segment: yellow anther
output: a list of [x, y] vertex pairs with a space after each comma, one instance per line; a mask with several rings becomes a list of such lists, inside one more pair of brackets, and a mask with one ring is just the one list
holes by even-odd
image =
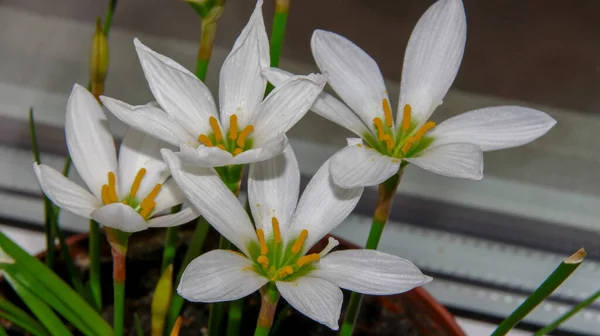
[[111, 202], [112, 203], [118, 202], [118, 198], [116, 190], [116, 178], [114, 173], [109, 171], [108, 176], [108, 190]]
[[140, 213], [140, 214], [143, 218], [147, 218], [150, 214], [156, 205], [157, 204], [153, 201], [145, 204], [145, 206], [141, 208]]
[[135, 197], [140, 186], [143, 178], [145, 176], [146, 170], [145, 168], [141, 168], [138, 172], [130, 189], [130, 197], [133, 198]]
[[264, 231], [261, 229], [257, 229], [256, 234], [257, 232], [257, 237], [259, 241], [260, 247], [261, 255], [265, 256], [268, 252], [268, 248], [265, 239]]
[[402, 131], [408, 131], [409, 127], [410, 129], [411, 121], [411, 113], [412, 109], [410, 105], [409, 104], [405, 104], [403, 110], [403, 116], [402, 123], [401, 127]]
[[128, 201], [127, 200], [123, 200], [120, 202], [126, 205], [128, 205]]
[[230, 122], [229, 137], [231, 140], [235, 140], [237, 138], [238, 134], [237, 116], [234, 114], [233, 113], [230, 117]]
[[406, 154], [410, 149], [415, 140], [413, 139], [415, 138], [412, 137], [408, 138], [402, 147], [401, 150], [403, 154]]
[[237, 139], [237, 144], [240, 148], [244, 148], [246, 137], [252, 132], [254, 128], [253, 125], [247, 125], [240, 133]]
[[279, 277], [282, 278], [283, 278], [289, 275], [293, 274], [294, 271], [292, 267], [290, 266], [286, 266], [280, 270], [279, 273]]
[[214, 146], [212, 142], [208, 136], [204, 135], [200, 135], [198, 138], [199, 142], [208, 147], [212, 147]]
[[276, 217], [272, 217], [272, 225], [274, 238], [274, 242], [277, 244], [281, 243], [281, 233], [279, 223], [277, 218]]
[[213, 116], [212, 116], [209, 118], [209, 122], [214, 134], [216, 141], [219, 142], [223, 139], [223, 136], [217, 119]]
[[384, 113], [385, 121], [386, 126], [390, 128], [393, 126], [393, 121], [391, 108], [388, 100], [386, 98], [384, 99], [383, 100], [382, 105]]
[[296, 253], [298, 253], [301, 249], [308, 235], [308, 231], [306, 230], [302, 230], [298, 237], [298, 238], [291, 248], [291, 252], [295, 254]]
[[267, 256], [262, 255], [258, 257], [257, 260], [258, 263], [261, 264], [262, 267], [266, 269], [267, 268], [269, 264], [269, 260]]
[[302, 257], [298, 259], [297, 264], [300, 268], [301, 267], [309, 263], [311, 263], [320, 260], [320, 256], [318, 253], [314, 253]]
[[384, 132], [383, 123], [381, 119], [377, 117], [373, 119], [373, 122], [377, 131], [378, 135], [378, 139], [381, 141], [385, 134]]
[[140, 214], [142, 217], [147, 218], [150, 214], [156, 205], [155, 199], [158, 195], [161, 189], [162, 185], [163, 184], [157, 184], [152, 190], [144, 199], [141, 203], [140, 206], [141, 207]]
[[436, 126], [436, 123], [432, 121], [429, 121], [426, 123], [416, 132], [414, 137], [416, 142], [420, 141], [427, 132], [432, 129]]
[[384, 134], [380, 140], [386, 144], [386, 146], [388, 149], [389, 150], [393, 148], [394, 144], [393, 140], [391, 136], [387, 134]]
[[111, 200], [111, 198], [108, 190], [109, 188], [107, 184], [106, 184], [102, 186], [102, 188], [101, 192], [103, 204], [108, 204], [112, 203]]
[[217, 147], [223, 150], [226, 150], [225, 146], [223, 144], [219, 144], [218, 146], [217, 144]]
[[241, 148], [236, 148], [233, 152], [233, 156], [235, 156], [243, 152], [243, 149]]

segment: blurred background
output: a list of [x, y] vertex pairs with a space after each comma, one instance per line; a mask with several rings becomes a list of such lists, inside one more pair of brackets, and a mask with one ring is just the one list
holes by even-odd
[[[527, 146], [485, 154], [485, 178], [481, 181], [467, 181], [441, 177], [413, 167], [408, 167], [380, 248], [410, 260], [437, 279], [425, 287], [455, 314], [494, 323], [514, 309], [564, 258], [584, 246], [590, 256], [579, 269], [546, 303], [526, 320], [529, 325], [540, 325], [554, 320], [571, 306], [600, 288], [600, 169], [600, 117], [600, 30], [598, 1], [523, 0], [464, 0], [468, 25], [466, 52], [459, 74], [444, 102], [431, 119], [438, 121], [480, 107], [515, 104], [541, 109], [559, 122], [546, 136]], [[74, 82], [87, 85], [89, 48], [96, 17], [105, 15], [106, 1], [78, 0], [46, 1], [32, 0], [0, 0], [0, 224], [36, 252], [45, 248], [41, 234], [43, 218], [42, 196], [31, 168], [32, 160], [28, 123], [28, 107], [35, 109], [43, 162], [61, 170], [66, 150], [63, 131], [66, 100]], [[292, 0], [280, 67], [299, 74], [317, 71], [308, 46], [313, 29], [327, 29], [345, 36], [367, 51], [378, 63], [387, 81], [393, 108], [397, 102], [404, 50], [413, 26], [432, 1], [396, 0]], [[133, 36], [190, 69], [194, 68], [200, 31], [199, 17], [182, 1], [146, 0], [121, 0], [117, 6], [110, 38], [110, 64], [105, 94], [132, 104], [144, 104], [152, 99], [132, 44]], [[343, 146], [350, 133], [310, 112], [289, 134], [306, 181], [328, 157]], [[220, 66], [255, 5], [253, 0], [229, 0], [219, 22], [216, 42], [206, 82], [216, 94]], [[376, 190], [367, 190], [354, 215], [336, 231], [338, 235], [360, 244], [365, 242], [376, 197]], [[565, 325], [565, 331], [581, 334], [600, 334], [600, 306], [594, 304]], [[61, 226], [72, 232], [87, 230], [87, 221], [63, 212]], [[264, 7], [265, 21], [269, 32], [274, 1], [266, 0]], [[125, 126], [109, 115], [111, 130], [122, 137]]]

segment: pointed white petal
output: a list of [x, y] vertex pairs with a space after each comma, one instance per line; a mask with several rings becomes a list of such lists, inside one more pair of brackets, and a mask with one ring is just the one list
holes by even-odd
[[214, 100], [208, 88], [194, 75], [177, 63], [169, 58], [159, 54], [144, 45], [136, 38], [134, 42], [142, 67], [150, 88], [155, 98], [168, 114], [189, 131], [193, 135], [197, 136], [211, 131], [209, 120], [210, 115], [218, 119]]
[[185, 196], [175, 181], [172, 178], [163, 183], [160, 191], [158, 195], [155, 199], [156, 205], [152, 213], [158, 213], [162, 211], [170, 208], [176, 205], [181, 204], [185, 201]]
[[216, 167], [230, 165], [233, 163], [233, 155], [230, 153], [217, 147], [208, 147], [201, 145], [196, 148], [191, 147], [186, 144], [182, 143], [180, 145], [180, 152], [177, 154], [187, 163], [203, 167]]
[[318, 263], [317, 269], [310, 273], [311, 276], [323, 278], [342, 288], [355, 292], [373, 295], [389, 295], [405, 292], [429, 282], [431, 278], [425, 275], [413, 264], [409, 261], [399, 257], [378, 251], [357, 249], [331, 252]]
[[56, 170], [45, 165], [38, 165], [34, 163], [33, 168], [39, 183], [45, 195], [57, 206], [84, 218], [90, 218], [90, 214], [97, 208], [101, 206], [101, 202], [86, 190], [75, 183], [69, 180]]
[[225, 250], [213, 250], [200, 256], [192, 261], [186, 268], [182, 276], [181, 281], [177, 289], [178, 294], [185, 298], [186, 300], [194, 302], [219, 302], [236, 300], [244, 297], [254, 292], [267, 283], [267, 279], [259, 275], [254, 271], [250, 260], [234, 252]]
[[200, 213], [196, 210], [194, 208], [188, 207], [175, 214], [170, 214], [151, 218], [148, 222], [148, 226], [153, 227], [168, 227], [181, 225], [189, 222], [199, 217]]
[[250, 165], [248, 181], [248, 191], [249, 203], [256, 227], [264, 230], [265, 236], [270, 237], [272, 234], [272, 217], [276, 217], [280, 227], [282, 237], [286, 240], [288, 230], [298, 199], [300, 180], [300, 174], [298, 164], [293, 149], [288, 145], [284, 153], [269, 160], [255, 163]]
[[166, 165], [163, 161], [159, 150], [168, 146], [166, 143], [152, 136], [132, 128], [130, 128], [123, 139], [119, 153], [119, 179], [118, 181], [121, 198], [128, 196], [132, 185], [139, 171], [143, 168], [146, 170], [136, 195], [137, 199], [142, 199], [158, 184], [163, 182], [169, 175]]
[[281, 295], [290, 305], [303, 314], [317, 322], [325, 325], [334, 330], [339, 329], [338, 324], [343, 298], [343, 294], [339, 287], [328, 281], [320, 278], [308, 276], [302, 276], [291, 282], [277, 281], [276, 285]]
[[116, 153], [113, 139], [107, 127], [105, 114], [92, 94], [80, 85], [75, 84], [68, 101], [65, 124], [65, 131], [67, 144], [72, 161], [77, 171], [93, 194], [100, 200], [102, 186], [108, 182], [109, 170], [117, 174], [117, 166]]
[[262, 15], [262, 1], [259, 1], [249, 21], [237, 39], [230, 53], [224, 62], [220, 72], [219, 89], [219, 97], [221, 113], [221, 121], [226, 130], [229, 126], [229, 116], [236, 113], [240, 127], [248, 125], [252, 119], [253, 114], [263, 98], [266, 86], [266, 80], [261, 73], [261, 69], [269, 66], [270, 61], [269, 50], [269, 43]]
[[101, 207], [91, 213], [91, 218], [104, 226], [120, 230], [126, 232], [136, 232], [144, 230], [148, 228], [148, 225], [143, 217], [132, 208], [129, 206], [122, 203], [113, 203]]
[[410, 104], [412, 108], [412, 119], [421, 124], [427, 121], [436, 107], [442, 103], [443, 99], [455, 78], [462, 60], [466, 38], [466, 19], [462, 1], [458, 0], [440, 0], [431, 6], [419, 20], [412, 33], [406, 49], [403, 68], [397, 120], [401, 120], [404, 104]]
[[364, 51], [346, 38], [334, 33], [322, 30], [315, 30], [311, 40], [312, 53], [320, 70], [328, 76], [328, 81], [331, 86], [340, 97], [362, 120], [367, 125], [372, 125], [374, 117], [384, 118], [383, 104], [384, 99], [389, 100], [384, 81], [377, 63]]
[[469, 179], [480, 180], [483, 176], [483, 153], [480, 147], [467, 143], [453, 143], [438, 146], [434, 145], [426, 150], [417, 157], [405, 159], [407, 161], [433, 173], [450, 177], [465, 178]]
[[371, 186], [377, 185], [383, 182], [398, 172], [401, 163], [400, 159], [384, 155], [371, 148], [364, 147], [363, 145], [349, 146], [341, 150], [334, 155], [331, 160], [331, 174], [334, 182], [341, 187], [348, 188]]
[[330, 175], [330, 159], [323, 164], [323, 165], [315, 174], [305, 189], [299, 201], [290, 230], [291, 236], [295, 236], [305, 229], [308, 231], [308, 236], [303, 246], [303, 253], [307, 251], [317, 242], [341, 223], [352, 211], [363, 193], [363, 187], [346, 189], [336, 186]]
[[121, 101], [111, 98], [102, 95], [100, 98], [105, 107], [111, 112], [120, 120], [126, 124], [141, 131], [145, 132], [170, 144], [176, 146], [182, 141], [191, 145], [198, 145], [197, 139], [165, 112], [159, 108], [150, 104], [137, 106], [133, 106]]
[[249, 242], [258, 240], [253, 226], [246, 212], [237, 199], [221, 180], [214, 169], [208, 168], [183, 166], [179, 158], [169, 150], [161, 150], [163, 157], [168, 165], [173, 177], [188, 199], [210, 224], [222, 235], [234, 244], [244, 253], [248, 255], [247, 248]]
[[254, 115], [252, 122], [254, 126], [254, 131], [251, 136], [258, 146], [280, 133], [285, 133], [301, 119], [310, 108], [322, 90], [326, 82], [323, 76], [315, 74], [305, 76], [298, 76], [291, 79], [273, 90], [265, 99], [258, 108]]
[[540, 137], [546, 133], [556, 124], [556, 120], [545, 113], [534, 109], [517, 106], [499, 106], [480, 109], [464, 113], [444, 121], [427, 134], [435, 138], [435, 145], [450, 143], [471, 143], [479, 146], [484, 151], [488, 151], [514, 147], [526, 144]]
[[[328, 93], [322, 92], [312, 105], [311, 110], [321, 116], [351, 131], [360, 136], [371, 132], [356, 114], [342, 102], [337, 99]], [[276, 68], [267, 68], [262, 71], [267, 80], [277, 87], [290, 78], [294, 76], [292, 73]]]
[[237, 155], [233, 159], [233, 164], [244, 164], [256, 162], [259, 162], [270, 159], [282, 153], [286, 147], [288, 143], [288, 138], [283, 134], [281, 133], [261, 144], [260, 147], [254, 148]]

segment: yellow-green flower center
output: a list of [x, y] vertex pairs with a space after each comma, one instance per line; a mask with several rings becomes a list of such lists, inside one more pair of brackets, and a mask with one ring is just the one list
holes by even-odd
[[116, 176], [112, 171], [108, 173], [108, 183], [103, 185], [101, 190], [102, 200], [104, 205], [120, 202], [130, 206], [144, 218], [147, 219], [156, 206], [155, 200], [161, 190], [162, 184], [156, 184], [150, 193], [140, 202], [136, 196], [142, 181], [142, 180], [146, 173], [146, 168], [141, 168], [137, 173], [130, 189], [129, 195], [120, 200], [119, 199], [116, 189]]
[[198, 141], [202, 144], [208, 147], [216, 147], [229, 152], [234, 156], [235, 156], [251, 148], [252, 146], [252, 139], [248, 136], [254, 131], [254, 126], [250, 124], [239, 130], [238, 128], [237, 115], [233, 114], [230, 117], [230, 126], [228, 131], [224, 136], [224, 132], [221, 129], [217, 120], [213, 115], [209, 119], [209, 123], [212, 129], [212, 133], [206, 134], [202, 134], [198, 136]]

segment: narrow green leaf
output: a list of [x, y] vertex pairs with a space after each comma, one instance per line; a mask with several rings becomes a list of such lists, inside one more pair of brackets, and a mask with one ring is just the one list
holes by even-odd
[[143, 336], [143, 330], [140, 318], [139, 317], [138, 313], [134, 313], [135, 326], [136, 330], [136, 335], [139, 336]]
[[89, 248], [88, 246], [90, 263], [89, 280], [90, 291], [92, 296], [93, 302], [97, 311], [102, 311], [102, 295], [101, 280], [100, 249], [101, 231], [98, 223], [93, 220], [90, 220]]
[[596, 292], [589, 297], [573, 307], [573, 308], [561, 316], [556, 320], [550, 324], [543, 328], [537, 331], [534, 336], [542, 336], [550, 334], [554, 329], [558, 328], [561, 324], [565, 322], [575, 315], [583, 309], [595, 302], [600, 296], [600, 291]]
[[2, 325], [0, 323], [0, 336], [8, 336], [8, 335], [6, 331]]
[[28, 288], [19, 282], [13, 275], [11, 271], [8, 269], [3, 273], [6, 279], [15, 291], [21, 298], [37, 318], [48, 330], [53, 335], [61, 336], [66, 335], [72, 335], [72, 334], [63, 323], [61, 320], [47, 304]]
[[46, 329], [36, 320], [27, 313], [3, 297], [0, 297], [0, 317], [4, 318], [19, 327], [35, 336], [48, 336], [50, 335]]

